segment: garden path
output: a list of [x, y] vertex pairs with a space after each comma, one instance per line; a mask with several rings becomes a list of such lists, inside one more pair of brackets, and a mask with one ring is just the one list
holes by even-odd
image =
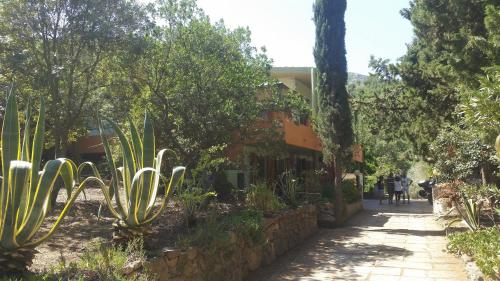
[[306, 281], [341, 280], [360, 280], [373, 281], [378, 280], [389, 281], [393, 280], [422, 281], [452, 280], [456, 281], [467, 280], [463, 265], [461, 260], [445, 252], [446, 240], [442, 226], [436, 222], [430, 205], [425, 201], [417, 200], [408, 205], [380, 205], [374, 200], [364, 200], [365, 210], [350, 220], [344, 227], [333, 229], [321, 229], [318, 234], [303, 245], [289, 252], [270, 266], [252, 274], [250, 281], [267, 281], [302, 280]]

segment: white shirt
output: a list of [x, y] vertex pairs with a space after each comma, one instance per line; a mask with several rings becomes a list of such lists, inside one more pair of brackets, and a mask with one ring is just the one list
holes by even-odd
[[408, 190], [410, 181], [411, 180], [407, 177], [402, 177], [401, 179], [401, 183], [404, 190]]
[[394, 184], [395, 188], [393, 189], [396, 191], [402, 191], [402, 188], [401, 181], [396, 181], [395, 179]]

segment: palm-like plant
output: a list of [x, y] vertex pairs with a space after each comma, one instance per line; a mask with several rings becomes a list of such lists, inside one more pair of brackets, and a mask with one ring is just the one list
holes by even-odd
[[[170, 180], [164, 190], [164, 197], [156, 208], [155, 203], [159, 193], [160, 180], [166, 184], [166, 178], [160, 174], [163, 157], [170, 150], [164, 149], [160, 150], [155, 157], [155, 143], [153, 126], [150, 116], [146, 113], [144, 121], [144, 132], [142, 140], [134, 123], [129, 119], [131, 136], [129, 140], [124, 133], [116, 123], [106, 118], [118, 138], [121, 149], [123, 165], [118, 168], [113, 157], [100, 117], [98, 122], [100, 134], [107, 158], [108, 167], [112, 177], [110, 188], [103, 189], [106, 202], [112, 214], [117, 220], [113, 237], [118, 242], [128, 240], [135, 236], [141, 236], [150, 233], [150, 223], [159, 216], [166, 206], [171, 193], [174, 187], [183, 182], [185, 167], [174, 167]], [[94, 172], [98, 177], [97, 170], [93, 166]], [[115, 204], [111, 201], [114, 197]]]
[[[35, 247], [50, 237], [58, 227], [89, 179], [82, 182], [80, 186], [76, 187], [77, 171], [74, 163], [68, 159], [62, 158], [48, 161], [40, 171], [40, 167], [44, 140], [45, 120], [45, 112], [43, 99], [41, 103], [40, 111], [32, 142], [30, 124], [31, 112], [29, 103], [26, 112], [26, 123], [24, 129], [24, 136], [22, 140], [15, 96], [12, 89], [8, 96], [1, 135], [1, 158], [2, 170], [0, 198], [0, 275], [11, 273], [19, 273], [25, 270], [30, 265], [35, 253]], [[62, 178], [68, 195], [68, 199], [62, 211], [48, 232], [42, 235], [36, 235], [51, 207], [51, 194], [55, 188], [55, 182], [58, 177]]]

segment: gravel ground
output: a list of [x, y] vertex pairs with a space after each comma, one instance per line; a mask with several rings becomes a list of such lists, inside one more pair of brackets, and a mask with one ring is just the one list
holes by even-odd
[[[40, 271], [51, 267], [58, 264], [63, 260], [66, 264], [75, 260], [81, 255], [92, 240], [98, 238], [111, 239], [112, 235], [112, 224], [114, 220], [107, 208], [104, 206], [100, 219], [97, 215], [99, 207], [104, 198], [100, 189], [90, 188], [85, 190], [86, 196], [81, 194], [59, 227], [51, 237], [36, 249], [40, 252], [35, 256], [31, 270], [34, 271]], [[187, 230], [183, 221], [182, 211], [180, 207], [171, 200], [166, 209], [153, 226], [154, 233], [144, 242], [149, 245], [154, 245], [160, 249], [164, 247], [174, 245], [178, 235], [186, 232]], [[57, 205], [52, 215], [48, 215], [38, 235], [42, 235], [50, 229], [63, 207], [66, 200], [66, 194], [62, 191], [58, 195]]]

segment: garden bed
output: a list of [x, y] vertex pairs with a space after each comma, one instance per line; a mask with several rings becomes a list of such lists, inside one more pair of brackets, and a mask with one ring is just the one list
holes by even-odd
[[[198, 225], [186, 227], [182, 209], [175, 201], [171, 201], [163, 214], [152, 226], [153, 233], [145, 238], [144, 242], [146, 258], [133, 272], [147, 267], [147, 274], [158, 280], [241, 280], [250, 272], [255, 270], [264, 264], [269, 264], [288, 250], [298, 245], [317, 230], [317, 211], [315, 205], [307, 205], [292, 209], [287, 208], [262, 218], [261, 230], [252, 229], [256, 223], [241, 232], [238, 225], [247, 219], [246, 214], [259, 212], [247, 211], [238, 203], [233, 204], [213, 203], [208, 210], [199, 214]], [[99, 206], [103, 199], [100, 189], [86, 189], [86, 197], [80, 196], [53, 236], [45, 243], [39, 246], [30, 270], [34, 272], [44, 273], [53, 268], [67, 267], [73, 262], [77, 262], [90, 252], [95, 251], [95, 242], [104, 243], [111, 240], [113, 229], [112, 224], [114, 219], [105, 206], [98, 218]], [[218, 224], [226, 218], [234, 220], [225, 223], [232, 229], [223, 235], [229, 239], [209, 238], [219, 244], [209, 247], [211, 243], [196, 237], [198, 229], [202, 229], [201, 235], [212, 235], [211, 230], [205, 226], [214, 217]], [[65, 200], [65, 194], [60, 193], [54, 214], [58, 214]], [[48, 216], [41, 233], [47, 230], [56, 219], [55, 215]], [[240, 213], [245, 215], [239, 217]]]
[[159, 280], [200, 280], [225, 280], [230, 281], [243, 280], [250, 272], [255, 270], [264, 264], [269, 264], [285, 252], [299, 244], [317, 231], [317, 222], [316, 207], [312, 205], [308, 205], [292, 210], [288, 210], [281, 212], [270, 218], [265, 218], [263, 222], [264, 240], [260, 243], [251, 240], [237, 231], [228, 232], [228, 244], [216, 250], [207, 249], [208, 245], [204, 247], [191, 247], [187, 249], [173, 248], [164, 248], [161, 255], [146, 262], [145, 267]]
[[470, 280], [483, 280], [481, 275], [476, 268], [479, 268], [488, 280], [500, 280], [500, 230], [495, 227], [491, 227], [473, 232], [460, 232], [454, 233], [448, 236], [450, 242], [447, 249], [454, 254], [462, 256], [466, 265]]
[[[39, 272], [49, 269], [54, 266], [64, 264], [68, 265], [71, 262], [76, 260], [86, 251], [93, 240], [97, 240], [101, 238], [105, 241], [110, 241], [112, 236], [114, 219], [109, 212], [106, 206], [103, 207], [99, 218], [98, 213], [100, 204], [104, 199], [100, 189], [90, 188], [86, 190], [86, 198], [81, 194], [55, 233], [44, 243], [37, 247], [38, 252], [35, 256], [30, 271]], [[158, 247], [163, 247], [175, 245], [179, 237], [188, 232], [188, 228], [184, 222], [183, 216], [183, 212], [180, 206], [171, 200], [162, 215], [152, 223], [152, 234], [146, 237], [144, 242], [146, 249], [154, 249]], [[65, 195], [62, 191], [59, 195], [57, 205], [53, 214], [48, 216], [39, 234], [40, 236], [47, 231], [53, 224], [61, 210], [65, 201]], [[236, 205], [224, 204], [219, 203], [214, 208], [216, 213], [221, 214], [230, 212], [236, 208]], [[202, 216], [206, 214], [199, 214]]]

